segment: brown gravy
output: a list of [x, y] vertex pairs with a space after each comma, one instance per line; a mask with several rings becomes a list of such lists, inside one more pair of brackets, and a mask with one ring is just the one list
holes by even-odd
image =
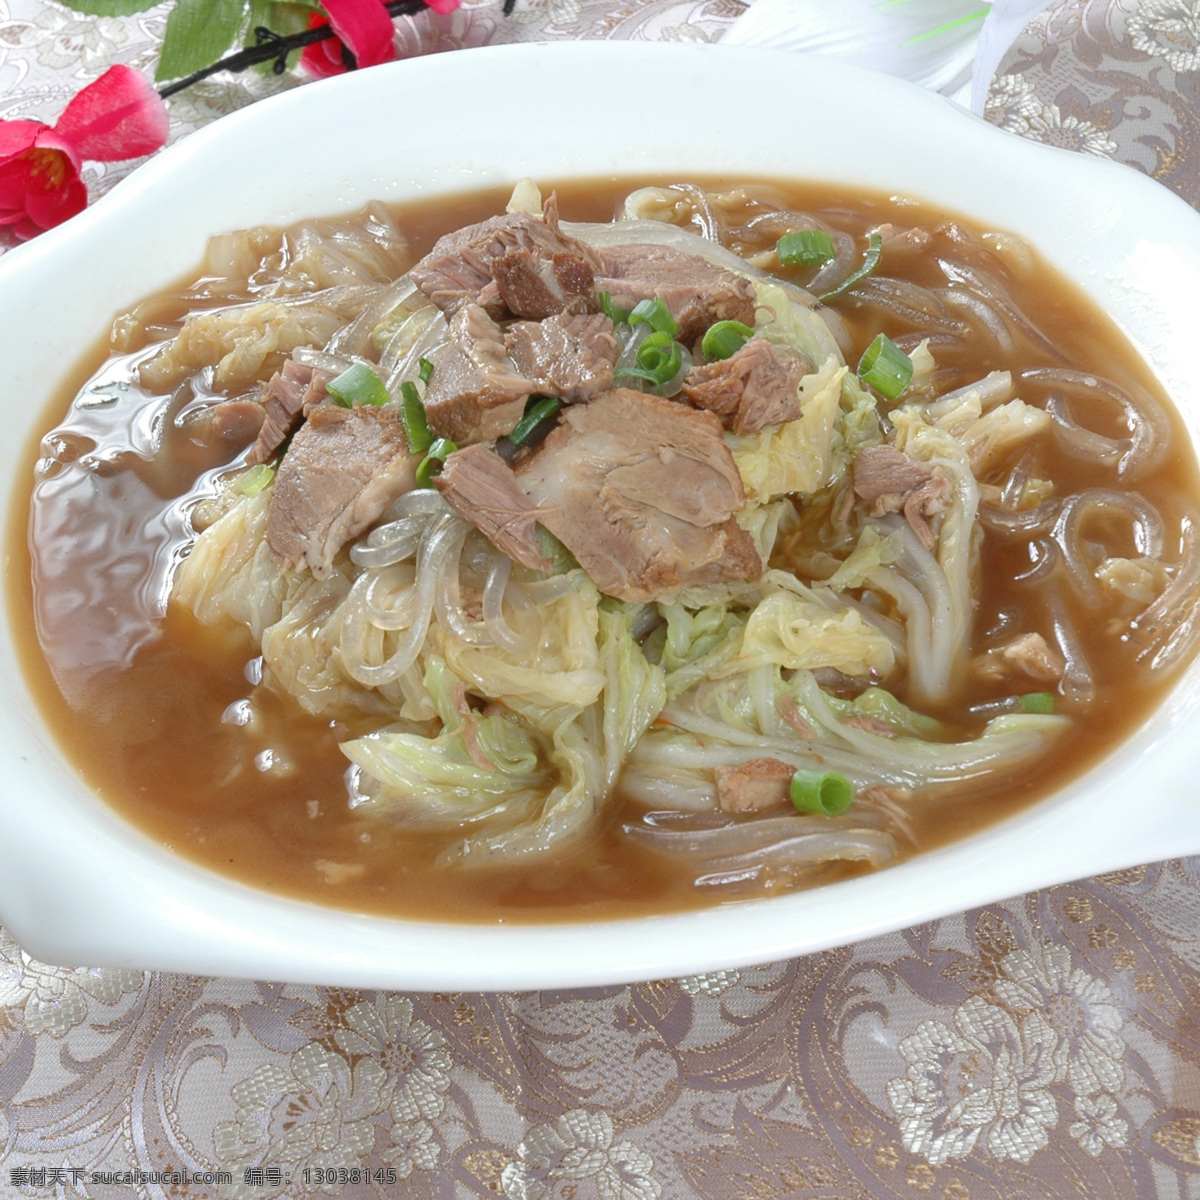
[[[278, 696], [260, 695], [259, 727], [250, 735], [236, 724], [238, 702], [250, 695], [255, 651], [241, 630], [205, 628], [174, 607], [158, 622], [166, 580], [188, 529], [179, 501], [198, 479], [225, 466], [179, 438], [173, 465], [151, 458], [150, 447], [162, 430], [170, 430], [169, 412], [114, 428], [101, 394], [97, 408], [72, 410], [65, 458], [92, 455], [92, 471], [76, 472], [56, 497], [53, 479], [33, 507], [20, 507], [8, 537], [8, 603], [28, 674], [46, 720], [87, 784], [148, 837], [195, 863], [267, 891], [357, 911], [464, 922], [580, 920], [676, 911], [711, 903], [684, 870], [618, 836], [620, 804], [610, 804], [606, 824], [586, 842], [553, 862], [463, 871], [432, 866], [445, 837], [400, 832], [379, 818], [358, 816], [346, 806], [344, 726], [307, 717]], [[1152, 715], [1170, 681], [1134, 669], [1132, 652], [1068, 597], [1067, 606], [1097, 672], [1098, 697], [1086, 722], [1069, 732], [1044, 764], [998, 789], [923, 803], [912, 822], [921, 851], [962, 838], [1023, 809], [1088, 769]], [[1015, 292], [1024, 309], [1075, 364], [1162, 394], [1111, 321], [1042, 263], [1014, 261]], [[854, 231], [886, 221], [927, 227], [954, 217], [925, 205], [804, 184], [778, 183], [791, 205]], [[507, 194], [491, 193], [400, 208], [397, 219], [418, 256], [443, 232], [501, 211]], [[1200, 480], [1188, 437], [1175, 419], [1174, 449], [1162, 468], [1137, 484], [1172, 527], [1200, 495]], [[1022, 597], [1009, 580], [1030, 566], [1025, 545], [1012, 543], [987, 550], [976, 631], [996, 630]], [[636, 181], [609, 179], [558, 187], [564, 220], [606, 220]], [[93, 393], [128, 374], [119, 359], [104, 367], [108, 349], [99, 348], [76, 370], [43, 425], [56, 426], [88, 379]], [[877, 332], [905, 332], [874, 313], [860, 322], [851, 304], [840, 306], [857, 344], [850, 363]], [[1078, 461], [1049, 448], [1045, 464], [1068, 487], [1095, 486]], [[294, 768], [287, 776], [258, 769], [265, 755], [284, 756]], [[1009, 364], [979, 360], [968, 369], [974, 378]], [[180, 306], [164, 298], [163, 322], [179, 317]], [[39, 446], [30, 446], [25, 481], [33, 478]], [[1017, 393], [1032, 403], [1045, 398], [1022, 386]], [[39, 545], [38, 561], [30, 561], [29, 538]]]

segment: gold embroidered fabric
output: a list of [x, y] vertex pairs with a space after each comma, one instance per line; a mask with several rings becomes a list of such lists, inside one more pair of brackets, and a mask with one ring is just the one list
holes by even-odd
[[[94, 1198], [481, 1197], [515, 1200], [848, 1200], [859, 1197], [951, 1200], [1174, 1200], [1200, 1195], [1200, 858], [1152, 865], [1073, 883], [805, 959], [644, 984], [559, 993], [406, 995], [38, 964], [0, 930], [0, 1197]], [[989, 92], [987, 118], [1023, 136], [1130, 163], [1200, 205], [1200, 1], [1063, 0], [1036, 17], [1003, 59]], [[115, 61], [152, 71], [166, 10], [120, 19], [82, 17], [47, 0], [0, 0], [0, 117], [53, 119], [73, 93]], [[457, 14], [398, 22], [402, 54], [440, 52], [505, 41], [570, 37], [717, 40], [744, 10], [738, 0], [520, 0], [508, 20], [493, 3], [469, 0]], [[251, 75], [201, 84], [171, 102], [173, 139], [298, 78]], [[96, 196], [129, 171], [91, 167], [86, 180]]]

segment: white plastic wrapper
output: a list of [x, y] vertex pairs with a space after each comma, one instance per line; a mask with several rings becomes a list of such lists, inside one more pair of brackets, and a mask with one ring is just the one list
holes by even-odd
[[818, 54], [894, 75], [941, 93], [981, 115], [993, 73], [1006, 52], [1028, 21], [1048, 5], [1042, 0], [921, 0], [844, 0], [834, 5], [825, 0], [749, 0], [750, 6], [721, 39], [728, 44], [758, 45]]

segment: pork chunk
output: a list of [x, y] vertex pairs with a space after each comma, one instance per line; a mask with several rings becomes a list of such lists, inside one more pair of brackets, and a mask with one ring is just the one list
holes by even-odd
[[808, 368], [798, 360], [788, 356], [780, 356], [766, 339], [754, 336], [728, 358], [693, 367], [684, 379], [681, 395], [692, 405], [716, 413], [727, 429], [739, 434], [758, 432], [768, 426], [796, 419], [800, 416], [798, 387]]
[[458, 514], [475, 525], [497, 548], [515, 561], [543, 574], [552, 571], [554, 565], [542, 555], [536, 530], [539, 512], [520, 489], [512, 469], [499, 455], [478, 443], [452, 453], [446, 460], [443, 470], [434, 478], [434, 485]]
[[430, 429], [460, 445], [494, 440], [511, 431], [523, 415], [527, 396], [538, 388], [517, 371], [507, 354], [504, 336], [498, 324], [478, 305], [466, 304], [449, 322], [449, 340], [437, 356], [424, 403]]
[[718, 320], [734, 320], [753, 326], [756, 294], [750, 281], [694, 255], [656, 244], [627, 244], [600, 249], [602, 269], [596, 273], [595, 287], [597, 292], [608, 292], [616, 305], [630, 309], [643, 299], [661, 298], [679, 327], [677, 339], [690, 347]]
[[283, 571], [308, 566], [317, 578], [326, 578], [341, 547], [374, 524], [391, 502], [414, 487], [417, 457], [411, 454], [394, 410], [369, 406], [346, 409], [332, 404], [313, 408], [294, 438], [277, 471], [267, 516], [267, 541]]
[[723, 811], [736, 814], [760, 811], [787, 803], [789, 799], [790, 785], [796, 769], [778, 759], [766, 757], [751, 760], [734, 766], [719, 766], [714, 769], [714, 779], [717, 791], [718, 807]]
[[879, 516], [894, 512], [901, 512], [924, 546], [932, 551], [937, 541], [927, 520], [946, 509], [952, 493], [950, 481], [941, 469], [913, 459], [894, 446], [883, 444], [863, 449], [856, 455], [853, 466], [853, 490], [856, 495], [872, 503], [872, 515]]
[[318, 371], [289, 359], [262, 388], [259, 398], [263, 411], [263, 421], [254, 445], [247, 457], [248, 462], [254, 464], [266, 462], [273, 456], [299, 422], [305, 409], [323, 401], [327, 395], [325, 385], [335, 376], [329, 371]]
[[510, 326], [505, 335], [506, 348], [521, 375], [531, 380], [539, 394], [557, 396], [568, 402], [585, 401], [598, 392], [612, 388], [613, 370], [620, 353], [620, 345], [614, 333], [612, 321], [602, 314], [564, 314], [552, 316], [542, 321], [519, 321]]
[[661, 398], [623, 388], [597, 394], [589, 403], [564, 408], [559, 424], [538, 447], [514, 461], [519, 487], [540, 511], [539, 520], [572, 551], [601, 591], [627, 601], [642, 602], [670, 595], [689, 584], [759, 578], [763, 567], [750, 538], [732, 518], [745, 502], [741, 480], [716, 417]]
[[588, 246], [562, 233], [558, 225], [557, 206], [552, 197], [546, 204], [542, 218], [523, 212], [501, 215], [445, 235], [411, 271], [412, 278], [431, 301], [450, 316], [468, 303], [484, 304], [496, 319], [509, 315], [534, 319], [586, 305], [592, 296], [594, 275], [600, 261]]

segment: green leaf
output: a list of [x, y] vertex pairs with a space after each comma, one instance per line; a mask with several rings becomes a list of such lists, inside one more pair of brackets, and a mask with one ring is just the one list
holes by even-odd
[[238, 43], [244, 19], [245, 0], [178, 0], [167, 20], [161, 56], [155, 78], [161, 82], [186, 76], [219, 60]]
[[[244, 36], [244, 44], [249, 47], [257, 45], [256, 28], [265, 28], [284, 38], [307, 30], [310, 14], [317, 10], [315, 5], [311, 6], [274, 0], [250, 0], [249, 13], [249, 24]], [[287, 57], [288, 68], [293, 67], [299, 59], [301, 50], [292, 50]], [[256, 69], [263, 73], [272, 73], [274, 64], [274, 59], [259, 65]]]
[[156, 5], [161, 0], [63, 0], [65, 6], [77, 12], [88, 15], [114, 17], [127, 16], [146, 11]]

